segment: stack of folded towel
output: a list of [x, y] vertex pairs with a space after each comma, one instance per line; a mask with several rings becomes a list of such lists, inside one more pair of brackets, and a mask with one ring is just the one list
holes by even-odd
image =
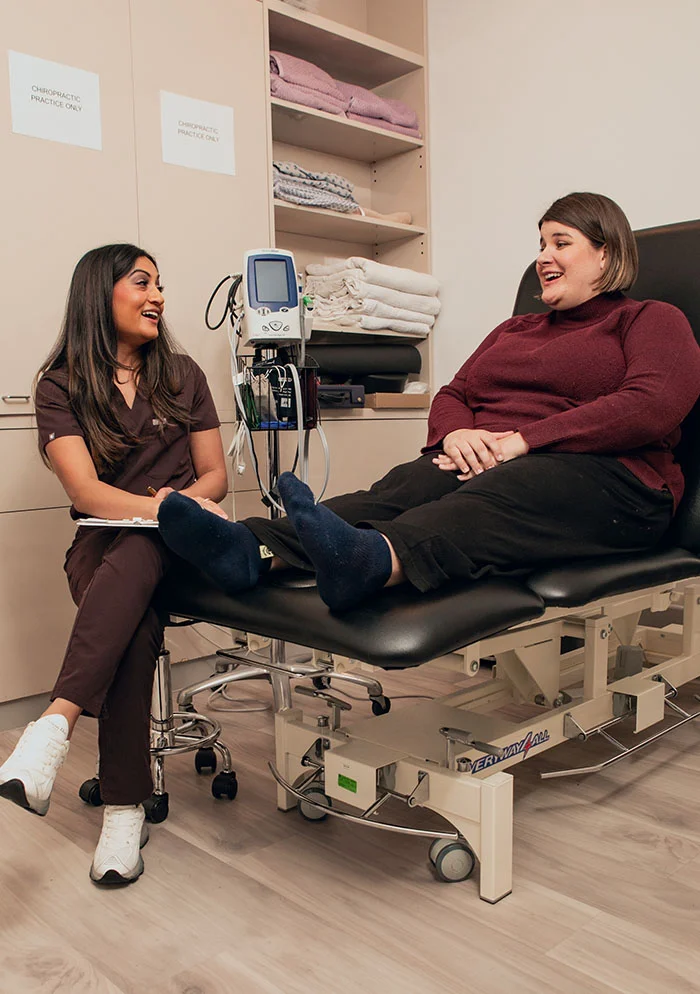
[[306, 169], [296, 163], [288, 161], [273, 161], [273, 197], [303, 206], [324, 208], [344, 213], [357, 213], [360, 209], [354, 198], [352, 184], [342, 176], [327, 172], [317, 172]]
[[311, 264], [307, 266], [306, 292], [314, 296], [314, 316], [316, 320], [327, 320], [348, 328], [356, 327], [373, 331], [388, 330], [414, 335], [427, 336], [440, 310], [439, 283], [433, 276], [408, 269], [391, 266], [360, 257], [352, 257], [325, 265]]
[[345, 116], [350, 119], [417, 138], [421, 137], [416, 112], [402, 101], [381, 97], [364, 87], [337, 81], [322, 69], [310, 62], [273, 50], [270, 54], [270, 89], [272, 94], [278, 98], [331, 113]]

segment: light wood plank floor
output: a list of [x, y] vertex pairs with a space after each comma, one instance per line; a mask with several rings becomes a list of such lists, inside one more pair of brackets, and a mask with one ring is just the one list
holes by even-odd
[[[105, 892], [90, 883], [87, 874], [102, 815], [78, 801], [77, 788], [94, 771], [95, 723], [81, 721], [46, 819], [34, 817], [7, 803], [0, 804], [0, 990], [4, 994], [231, 994], [507, 994], [671, 994], [700, 991], [700, 728], [691, 725], [632, 759], [594, 777], [541, 782], [539, 771], [586, 763], [605, 754], [601, 745], [567, 745], [515, 767], [514, 893], [495, 907], [479, 901], [477, 877], [456, 886], [435, 881], [426, 862], [426, 840], [361, 830], [332, 819], [316, 825], [275, 809], [275, 787], [265, 765], [273, 755], [272, 715], [268, 712], [221, 716], [241, 784], [234, 803], [212, 799], [209, 778], [195, 775], [191, 757], [176, 757], [167, 764], [172, 813], [164, 824], [152, 826], [144, 876], [133, 887]], [[446, 693], [456, 678], [425, 669], [385, 678], [388, 693]], [[20, 732], [0, 733], [0, 756], [5, 757]], [[700, 687], [689, 685], [679, 702], [693, 707], [692, 692]], [[260, 684], [248, 684], [243, 693], [268, 693]]]

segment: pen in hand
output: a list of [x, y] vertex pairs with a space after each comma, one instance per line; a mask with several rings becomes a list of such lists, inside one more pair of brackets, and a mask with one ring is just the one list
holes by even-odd
[[149, 486], [147, 488], [147, 492], [149, 496], [153, 497], [157, 495], [157, 492], [153, 487]]

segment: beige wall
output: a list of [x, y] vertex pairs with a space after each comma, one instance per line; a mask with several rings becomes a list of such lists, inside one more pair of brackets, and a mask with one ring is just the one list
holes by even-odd
[[700, 3], [696, 0], [563, 0], [555, 5], [546, 0], [428, 0], [433, 272], [444, 282], [444, 309], [434, 337], [435, 384], [444, 383], [487, 333], [510, 313], [520, 275], [537, 250], [536, 220], [553, 199], [578, 188], [604, 193], [619, 201], [635, 228], [700, 217], [698, 98], [700, 91]]

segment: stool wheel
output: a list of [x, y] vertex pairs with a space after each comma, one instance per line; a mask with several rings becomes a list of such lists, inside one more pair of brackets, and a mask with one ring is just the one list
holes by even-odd
[[214, 798], [219, 799], [226, 797], [231, 801], [236, 798], [238, 790], [238, 784], [235, 772], [226, 772], [222, 771], [214, 777], [211, 788]]
[[372, 698], [372, 707], [371, 705], [372, 713], [376, 716], [386, 714], [391, 710], [391, 700], [387, 697], [382, 695], [374, 698]]
[[95, 777], [83, 782], [79, 789], [79, 798], [91, 806], [98, 807], [102, 805], [103, 801], [101, 796], [100, 783], [99, 778]]
[[169, 795], [167, 792], [162, 794], [152, 794], [150, 798], [146, 799], [143, 804], [147, 820], [154, 824], [161, 823], [168, 817], [169, 809]]
[[[329, 816], [318, 808], [299, 800], [298, 805], [299, 812], [304, 819], [310, 821], [323, 821]], [[313, 786], [301, 791], [310, 800], [329, 808], [332, 806], [331, 800], [319, 786]]]
[[456, 842], [449, 840], [436, 840], [431, 846], [429, 852], [429, 859], [434, 865], [437, 877], [444, 882], [460, 882], [466, 880], [472, 873], [476, 864], [476, 858], [469, 846], [462, 842]]
[[194, 761], [196, 771], [200, 774], [205, 773], [215, 773], [217, 766], [217, 757], [214, 749], [210, 747], [200, 747], [195, 754]]

